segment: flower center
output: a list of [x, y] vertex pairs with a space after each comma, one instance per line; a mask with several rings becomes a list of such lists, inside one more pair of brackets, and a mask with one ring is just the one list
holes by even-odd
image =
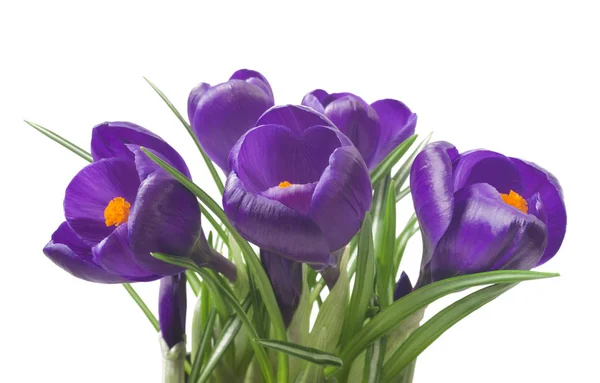
[[286, 188], [292, 186], [292, 184], [291, 183], [287, 181], [282, 181], [284, 182], [280, 182], [278, 186], [281, 188]]
[[123, 223], [126, 223], [128, 220], [131, 204], [121, 197], [116, 197], [109, 202], [104, 212], [105, 221], [106, 227], [113, 226], [118, 226]]
[[510, 190], [509, 194], [505, 194], [501, 193], [500, 195], [504, 202], [509, 205], [514, 207], [519, 210], [525, 213], [528, 213], [528, 205], [526, 200], [520, 195], [512, 190]]

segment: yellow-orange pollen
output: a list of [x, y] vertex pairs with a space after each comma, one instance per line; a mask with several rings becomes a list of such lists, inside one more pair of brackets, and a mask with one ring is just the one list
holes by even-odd
[[504, 202], [509, 205], [514, 207], [519, 210], [525, 213], [528, 213], [528, 205], [526, 200], [520, 195], [512, 190], [508, 193], [510, 194], [505, 194], [501, 193], [500, 195]]
[[282, 181], [284, 182], [280, 182], [278, 186], [281, 188], [286, 188], [292, 186], [292, 184], [291, 183], [287, 181]]
[[123, 223], [127, 223], [130, 212], [131, 204], [121, 197], [116, 197], [109, 202], [104, 212], [105, 222], [107, 227], [113, 226], [118, 226]]

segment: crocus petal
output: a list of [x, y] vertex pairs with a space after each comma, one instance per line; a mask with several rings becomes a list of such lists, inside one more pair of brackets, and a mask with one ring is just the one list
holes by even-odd
[[142, 268], [137, 262], [136, 257], [130, 247], [128, 237], [128, 225], [125, 224], [120, 226], [115, 230], [104, 240], [92, 248], [93, 257], [95, 262], [109, 272], [120, 275], [139, 281], [147, 281], [159, 279], [161, 276], [152, 273]]
[[431, 259], [432, 254], [438, 242], [448, 227], [452, 218], [454, 206], [451, 154], [456, 155], [456, 148], [447, 142], [435, 142], [428, 145], [417, 155], [411, 168], [410, 179], [410, 185], [413, 202], [423, 237], [423, 253], [422, 266], [428, 264]]
[[118, 158], [100, 160], [84, 167], [73, 179], [66, 189], [64, 204], [65, 216], [70, 227], [87, 243], [95, 245], [106, 237], [114, 230], [113, 226], [107, 227], [105, 222], [104, 211], [111, 200], [117, 197], [122, 197], [133, 206], [139, 183], [139, 178], [134, 162]]
[[138, 192], [135, 205], [131, 211], [128, 224], [129, 228], [129, 243], [137, 263], [143, 268], [156, 274], [171, 275], [180, 272], [182, 268], [161, 261], [151, 256], [149, 252], [157, 252], [187, 257], [200, 233], [200, 210], [196, 197], [184, 186], [169, 175], [159, 171], [150, 175], [141, 185]]
[[360, 152], [367, 166], [371, 169], [373, 164], [372, 160], [376, 152], [379, 143], [380, 135], [380, 123], [377, 114], [373, 108], [357, 97], [351, 96], [344, 96], [330, 103], [325, 109], [325, 114], [339, 129], [343, 133], [350, 139]]
[[269, 278], [275, 294], [277, 302], [283, 317], [286, 328], [290, 323], [294, 313], [299, 303], [299, 299], [302, 291], [302, 264], [284, 258], [264, 250], [260, 250], [260, 254], [261, 262]]
[[207, 154], [225, 173], [229, 173], [229, 167], [227, 161], [230, 150], [244, 133], [253, 127], [258, 118], [269, 108], [273, 105], [273, 100], [260, 88], [245, 81], [239, 80], [231, 80], [225, 83], [215, 86], [206, 91], [199, 101], [191, 123], [195, 134]]
[[228, 177], [223, 198], [223, 204], [226, 215], [241, 235], [261, 248], [298, 262], [312, 263], [326, 265], [330, 262], [329, 248], [321, 230], [312, 220], [277, 201], [249, 192], [233, 171]]
[[275, 186], [262, 193], [263, 196], [277, 201], [302, 214], [307, 214], [310, 207], [312, 198], [317, 182], [302, 185], [296, 184], [286, 187]]
[[127, 122], [106, 122], [93, 128], [92, 135], [91, 150], [94, 161], [106, 158], [118, 157], [133, 160], [134, 156], [132, 152], [127, 148], [126, 144], [132, 144], [142, 146], [153, 150], [159, 153], [171, 163], [174, 167], [187, 176], [189, 176], [189, 171], [185, 163], [179, 154], [168, 144], [161, 138], [155, 134], [144, 128], [135, 124]]
[[324, 103], [326, 98], [329, 94], [325, 91], [321, 89], [316, 89], [311, 92], [307, 93], [303, 98], [301, 104], [309, 107], [320, 113], [324, 113], [325, 107]]
[[520, 160], [512, 157], [511, 160], [519, 170], [523, 184], [523, 197], [528, 199], [536, 193], [538, 193], [542, 203], [548, 231], [548, 244], [544, 253], [538, 264], [539, 265], [543, 264], [554, 256], [560, 247], [565, 236], [567, 220], [566, 211], [563, 196], [562, 189], [558, 181], [551, 173], [540, 167], [532, 163]]
[[260, 73], [256, 71], [246, 69], [242, 69], [235, 72], [230, 78], [230, 80], [242, 80], [259, 87], [274, 101], [273, 91], [269, 83], [265, 77]]
[[309, 215], [319, 226], [327, 239], [330, 251], [335, 251], [347, 244], [360, 228], [366, 212], [371, 209], [372, 191], [369, 175], [364, 162], [357, 149], [352, 146], [345, 146], [335, 150], [329, 159], [329, 165], [323, 173], [315, 189], [310, 208]]
[[517, 168], [509, 158], [501, 154], [492, 151], [484, 150], [473, 150], [462, 154], [454, 161], [454, 191], [458, 190], [464, 187], [478, 183], [486, 183], [492, 186], [501, 193], [507, 194], [512, 190], [519, 194], [523, 193], [521, 177]]
[[532, 215], [527, 214], [503, 202], [495, 188], [487, 184], [480, 183], [468, 186], [455, 193], [454, 212], [451, 224], [437, 245], [431, 263], [433, 281], [462, 274], [467, 274], [502, 269], [520, 269], [527, 270], [535, 266], [541, 257], [546, 246], [548, 236], [545, 224]]
[[256, 126], [267, 125], [280, 125], [297, 132], [302, 132], [314, 126], [325, 126], [336, 127], [326, 116], [311, 109], [305, 106], [291, 105], [283, 105], [281, 106], [276, 106], [271, 108], [262, 115], [256, 123]]
[[245, 134], [231, 151], [230, 158], [231, 169], [236, 172], [248, 190], [257, 193], [264, 191], [285, 181], [294, 184], [307, 184], [318, 181], [320, 176], [329, 163], [329, 155], [342, 144], [339, 137], [341, 134], [332, 128], [326, 127], [312, 127], [301, 132], [296, 131], [280, 125], [263, 125], [252, 130]]
[[395, 301], [407, 295], [413, 291], [413, 287], [409, 277], [408, 276], [405, 272], [402, 272], [401, 276], [398, 281], [395, 288], [394, 295], [394, 301]]
[[185, 340], [185, 328], [187, 303], [186, 298], [186, 278], [184, 272], [179, 274], [162, 278], [160, 282], [159, 297], [159, 324], [162, 337], [170, 348]]
[[209, 84], [203, 82], [193, 88], [188, 97], [188, 107], [187, 109], [189, 121], [193, 121], [193, 118], [199, 101], [203, 94], [210, 88]]
[[107, 272], [95, 263], [92, 258], [92, 254], [90, 246], [83, 242], [64, 221], [54, 233], [51, 240], [43, 249], [45, 255], [57, 265], [69, 273], [78, 278], [92, 282], [103, 283], [121, 283], [128, 282], [129, 280]]
[[417, 120], [417, 115], [411, 112], [406, 105], [399, 101], [391, 99], [385, 99], [374, 102], [371, 106], [377, 113], [381, 127], [381, 134], [379, 140], [379, 144], [373, 160], [374, 167], [378, 164], [401, 143], [414, 134]]

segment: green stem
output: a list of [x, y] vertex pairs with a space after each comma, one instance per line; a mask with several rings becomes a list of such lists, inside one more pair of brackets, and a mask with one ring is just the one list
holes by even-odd
[[157, 319], [131, 285], [127, 283], [124, 283], [123, 286], [134, 300], [146, 316], [157, 332], [160, 331], [159, 323]]

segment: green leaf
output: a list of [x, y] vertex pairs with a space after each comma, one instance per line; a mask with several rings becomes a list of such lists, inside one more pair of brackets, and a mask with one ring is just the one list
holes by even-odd
[[[177, 170], [155, 155], [144, 148], [141, 149], [155, 162], [180, 182], [194, 194], [216, 215], [230, 233], [232, 237], [241, 249], [245, 260], [256, 286], [260, 293], [274, 328], [276, 339], [286, 341], [287, 339], [286, 331], [282, 316], [280, 311], [270, 282], [257, 256], [248, 243], [237, 232], [228, 220], [224, 212], [216, 202], [205, 192]], [[288, 379], [288, 368], [287, 355], [280, 353], [278, 356], [278, 383], [287, 383]]]
[[258, 339], [254, 339], [254, 341], [259, 343], [264, 346], [273, 349], [277, 351], [286, 353], [289, 355], [297, 357], [318, 365], [327, 365], [341, 367], [342, 365], [342, 360], [336, 355], [314, 348], [304, 346], [293, 343], [274, 340]]
[[85, 160], [89, 162], [93, 161], [91, 154], [80, 147], [76, 145], [59, 135], [50, 130], [43, 127], [35, 123], [25, 120], [24, 122], [26, 123], [44, 135], [68, 149], [79, 156]]
[[[308, 283], [308, 278], [309, 270], [314, 270], [304, 263], [302, 266], [303, 279], [302, 288], [302, 292], [299, 299], [299, 303], [293, 315], [292, 320], [288, 328], [288, 339], [292, 342], [304, 346], [308, 345], [308, 340], [310, 325], [310, 317], [312, 309], [311, 292]], [[292, 382], [295, 382], [297, 377], [300, 373], [301, 368], [303, 364], [300, 360], [295, 360], [293, 359], [289, 361], [289, 375]]]
[[396, 238], [395, 239], [396, 227], [396, 212], [395, 187], [393, 179], [389, 185], [384, 211], [383, 226], [377, 229], [383, 231], [381, 242], [377, 251], [377, 292], [379, 296], [381, 307], [384, 308], [390, 305], [393, 300], [393, 279], [397, 271], [394, 267], [394, 253]]
[[385, 380], [390, 380], [397, 375], [414, 360], [432, 343], [447, 330], [474, 311], [493, 300], [516, 285], [516, 283], [510, 284], [496, 284], [475, 292], [445, 308], [420, 327], [414, 331], [396, 352], [390, 358], [385, 365], [383, 374]]
[[[340, 262], [340, 275], [338, 280], [320, 309], [309, 337], [308, 344], [328, 352], [334, 352], [339, 341], [343, 325], [347, 303], [349, 290], [349, 279], [347, 271], [347, 264], [349, 256], [349, 248], [344, 253]], [[322, 367], [312, 364], [307, 367], [303, 378], [303, 382], [312, 383], [318, 381], [318, 377], [322, 376]]]
[[234, 289], [237, 296], [247, 296], [250, 288], [250, 284], [246, 265], [243, 261], [242, 253], [240, 248], [235, 240], [230, 240], [229, 250], [229, 254], [235, 266], [236, 266], [237, 274], [236, 280], [234, 284]]
[[139, 307], [143, 312], [154, 328], [157, 332], [161, 330], [157, 319], [145, 303], [130, 284], [124, 282], [123, 286], [134, 300]]
[[368, 347], [367, 352], [365, 358], [365, 366], [363, 372], [363, 383], [378, 383], [381, 381], [383, 364], [386, 348], [386, 338], [382, 337]]
[[392, 167], [397, 163], [408, 150], [415, 141], [418, 136], [415, 134], [404, 141], [392, 151], [389, 155], [384, 158], [370, 174], [372, 184], [374, 185], [381, 179], [391, 172]]
[[[205, 353], [207, 349], [212, 336], [212, 332], [215, 320], [217, 315], [216, 310], [212, 309], [210, 313], [207, 321], [204, 325], [201, 334], [194, 334], [194, 336], [199, 335], [198, 340], [198, 349], [192, 353], [193, 362], [192, 367], [191, 374], [190, 372], [189, 382], [197, 382], [199, 379]], [[241, 326], [241, 320], [240, 323]]]
[[375, 269], [375, 261], [371, 218], [368, 212], [363, 221], [362, 227], [358, 235], [358, 246], [356, 276], [354, 281], [354, 285], [350, 301], [344, 321], [344, 325], [342, 333], [342, 344], [346, 344], [347, 340], [361, 328], [367, 312], [369, 304], [374, 293]]
[[408, 186], [398, 192], [396, 198], [396, 202], [398, 202], [403, 199], [406, 195], [410, 194], [411, 191], [410, 186]]
[[[185, 257], [169, 255], [160, 253], [151, 253], [152, 256], [165, 262], [196, 271], [209, 286], [214, 293], [223, 296], [228, 302], [242, 322], [248, 330], [251, 337], [255, 338], [259, 337], [256, 331], [246, 313], [233, 294], [226, 288], [207, 270], [199, 267], [190, 259]], [[252, 342], [257, 359], [266, 382], [270, 383], [274, 382], [273, 372], [265, 349], [256, 343]]]
[[[197, 380], [190, 379], [190, 383], [195, 383], [193, 382], [201, 383], [205, 382], [210, 378], [213, 371], [234, 339], [241, 327], [242, 323], [242, 319], [237, 315], [230, 318], [225, 325], [222, 330], [218, 340], [216, 342], [213, 351], [202, 372], [202, 373]], [[243, 312], [247, 311], [250, 305], [250, 299], [246, 298], [242, 305]], [[210, 331], [208, 327], [206, 331]]]
[[398, 201], [407, 194], [405, 189], [404, 193], [400, 190], [408, 178], [410, 173], [410, 169], [414, 160], [417, 155], [429, 142], [433, 133], [433, 132], [426, 137], [412, 153], [410, 157], [404, 163], [393, 177], [396, 184], [397, 201]]
[[201, 146], [197, 138], [193, 132], [189, 123], [185, 120], [181, 114], [174, 106], [163, 92], [155, 85], [151, 81], [144, 77], [144, 79], [153, 89], [166, 104], [179, 120], [183, 125], [190, 135], [194, 141], [204, 160], [215, 183], [220, 193], [223, 194], [224, 190], [223, 182], [222, 181], [214, 166], [214, 165]]
[[191, 271], [186, 271], [186, 276], [189, 283], [193, 291], [195, 296], [198, 296], [201, 288], [201, 283], [195, 273]]
[[417, 224], [417, 218], [415, 213], [410, 218], [405, 227], [401, 233], [398, 237], [395, 242], [395, 248], [393, 260], [395, 273], [398, 271], [404, 252], [404, 251], [409, 239], [419, 230], [415, 225]]
[[384, 309], [358, 332], [353, 339], [344, 349], [341, 355], [344, 362], [343, 370], [371, 343], [390, 332], [396, 326], [409, 316], [421, 308], [446, 295], [464, 290], [468, 288], [482, 285], [500, 283], [515, 283], [527, 280], [534, 280], [555, 277], [559, 274], [528, 271], [502, 270], [455, 277], [436, 282], [418, 289], [396, 301], [391, 305]]

